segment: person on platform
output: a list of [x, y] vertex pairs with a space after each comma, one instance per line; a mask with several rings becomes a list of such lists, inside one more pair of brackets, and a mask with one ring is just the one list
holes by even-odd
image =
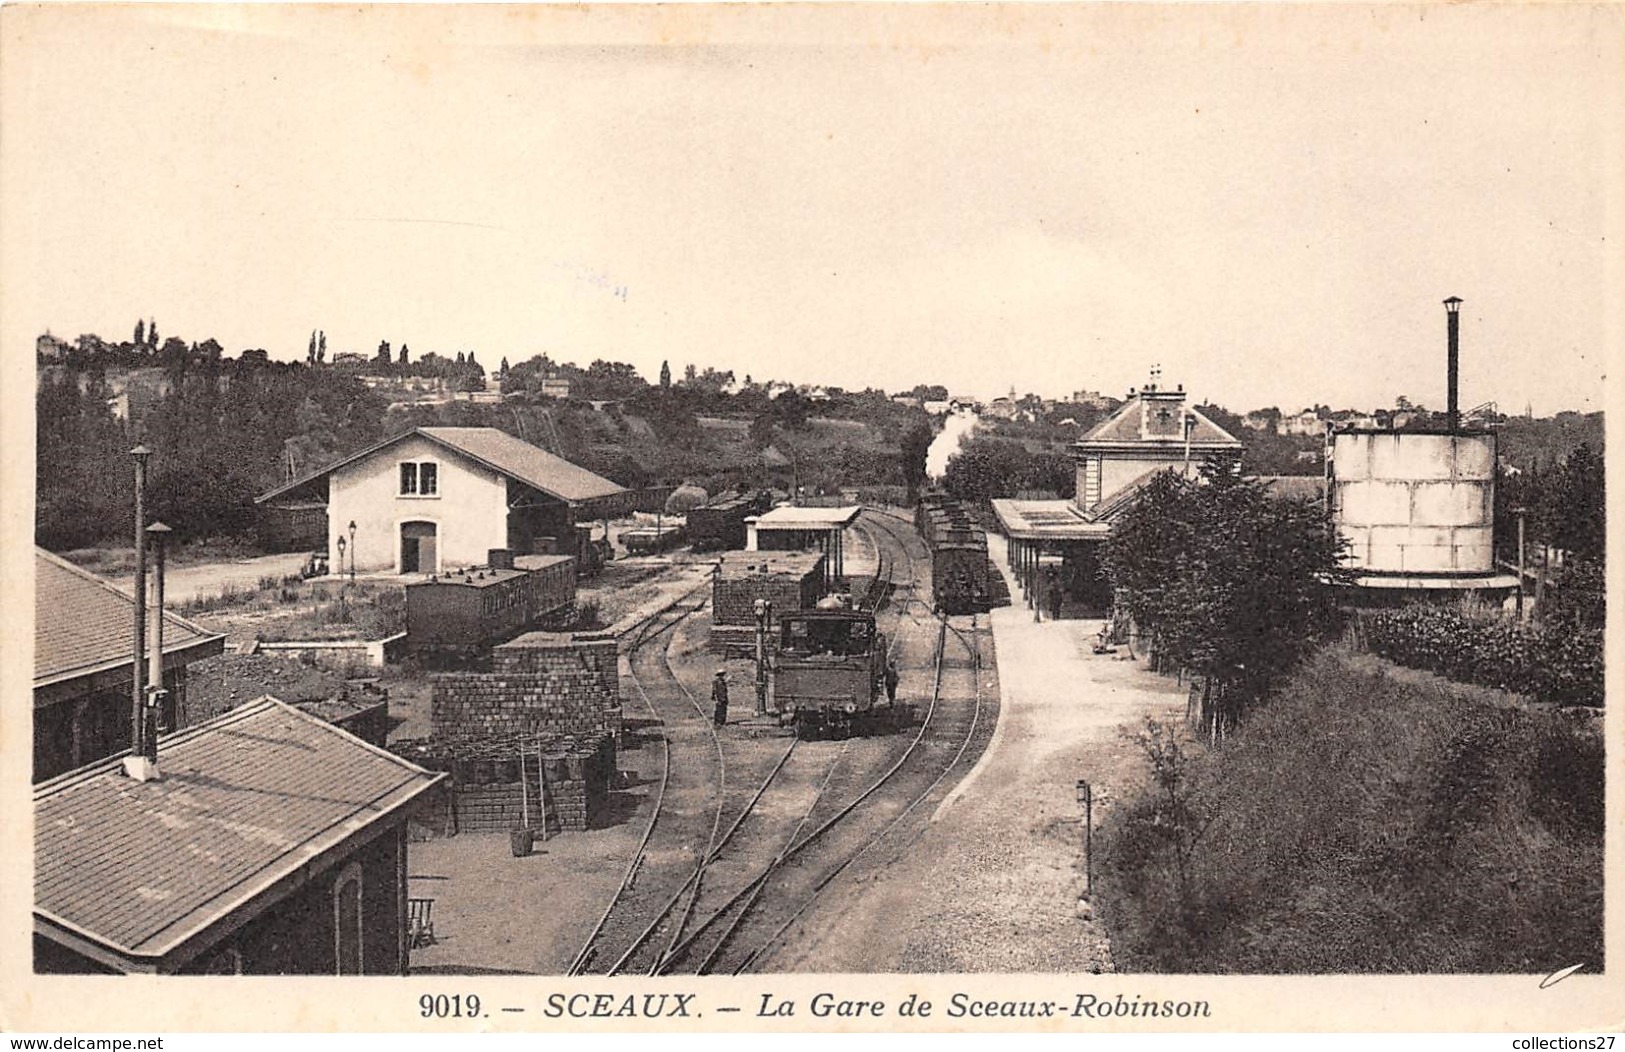
[[725, 670], [718, 669], [713, 680], [712, 697], [714, 704], [714, 724], [719, 727], [725, 725], [727, 721], [729, 698]]
[[884, 675], [884, 684], [889, 703], [895, 703], [896, 692], [900, 677], [895, 660], [888, 660]]

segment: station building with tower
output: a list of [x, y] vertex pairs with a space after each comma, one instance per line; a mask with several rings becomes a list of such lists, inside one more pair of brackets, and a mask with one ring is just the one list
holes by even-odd
[[1215, 459], [1239, 465], [1243, 443], [1188, 403], [1182, 384], [1170, 390], [1162, 386], [1160, 368], [1154, 368], [1148, 383], [1074, 445], [1070, 454], [1076, 465], [1075, 495], [1071, 500], [1031, 500], [997, 499], [992, 502], [994, 514], [1008, 542], [1008, 557], [1027, 600], [1034, 600], [1034, 592], [1061, 587], [1065, 612], [1075, 616], [1102, 616], [1111, 604], [1111, 589], [1102, 568], [1101, 551], [1115, 521], [1160, 471], [1171, 470], [1195, 477], [1204, 463]]

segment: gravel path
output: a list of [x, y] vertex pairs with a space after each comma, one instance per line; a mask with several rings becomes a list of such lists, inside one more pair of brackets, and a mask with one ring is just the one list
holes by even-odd
[[[910, 843], [895, 845], [833, 892], [763, 970], [849, 972], [1098, 972], [1112, 970], [1107, 935], [1080, 901], [1084, 889], [1080, 811], [1073, 786], [1080, 777], [1096, 785], [1096, 825], [1113, 802], [1145, 778], [1145, 763], [1136, 740], [1146, 719], [1183, 716], [1185, 693], [1173, 680], [1148, 673], [1135, 662], [1090, 652], [1099, 621], [1032, 622], [1030, 610], [1018, 605], [992, 614], [1004, 726], [963, 793]], [[1001, 539], [990, 536], [990, 550], [1003, 567]]]

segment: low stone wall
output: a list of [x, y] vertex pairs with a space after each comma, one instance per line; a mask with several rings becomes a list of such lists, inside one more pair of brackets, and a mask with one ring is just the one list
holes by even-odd
[[379, 640], [306, 640], [263, 642], [257, 644], [256, 651], [283, 657], [308, 658], [327, 668], [350, 671], [379, 667], [398, 660], [405, 650], [406, 633], [402, 632]]

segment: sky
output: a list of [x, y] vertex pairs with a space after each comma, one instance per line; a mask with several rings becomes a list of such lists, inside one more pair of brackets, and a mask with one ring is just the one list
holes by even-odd
[[1602, 380], [1625, 332], [1625, 54], [1621, 9], [1568, 6], [1045, 6], [1012, 8], [298, 9], [183, 7], [0, 9], [0, 224], [4, 229], [0, 331], [8, 359], [28, 355], [39, 332], [128, 339], [138, 318], [155, 317], [161, 333], [302, 358], [312, 329], [326, 331], [330, 353], [406, 343], [416, 353], [474, 350], [487, 366], [544, 353], [583, 365], [599, 358], [631, 362], [651, 381], [664, 361], [851, 388], [943, 383], [958, 394], [1126, 392], [1160, 363], [1164, 379], [1234, 409], [1389, 406], [1397, 396], [1444, 406], [1445, 297], [1462, 296], [1462, 404], [1512, 412], [1602, 408]]

